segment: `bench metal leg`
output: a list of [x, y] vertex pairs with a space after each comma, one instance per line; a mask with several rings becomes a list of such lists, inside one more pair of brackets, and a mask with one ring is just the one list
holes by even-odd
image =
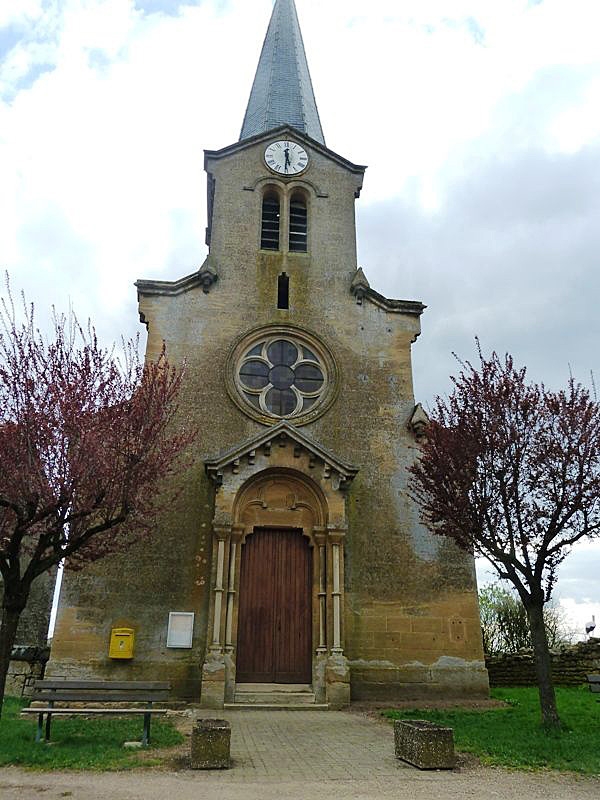
[[148, 713], [144, 715], [144, 728], [143, 733], [142, 746], [147, 747], [150, 742], [150, 731], [151, 715], [152, 714]]
[[45, 741], [48, 742], [50, 741], [51, 719], [52, 715], [51, 713], [47, 713], [46, 718], [46, 724]]
[[42, 740], [43, 724], [43, 717], [45, 716], [41, 712], [38, 716], [38, 721], [35, 741], [38, 743]]

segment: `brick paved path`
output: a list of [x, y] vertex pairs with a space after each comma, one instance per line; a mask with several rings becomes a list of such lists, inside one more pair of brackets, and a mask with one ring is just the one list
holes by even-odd
[[411, 767], [395, 759], [392, 727], [354, 715], [330, 711], [228, 711], [201, 715], [229, 719], [232, 727], [232, 755], [234, 769], [219, 774], [222, 781], [281, 780], [306, 780], [365, 779], [395, 776]]
[[137, 770], [119, 773], [67, 772], [44, 773], [27, 771], [12, 767], [0, 770], [0, 800], [59, 800], [67, 797], [71, 800], [470, 800], [599, 800], [600, 780], [548, 773], [526, 773], [480, 768], [448, 772], [421, 772], [394, 759], [392, 727], [351, 713], [310, 711], [249, 711], [210, 714], [231, 720], [233, 768], [227, 771], [177, 771]]

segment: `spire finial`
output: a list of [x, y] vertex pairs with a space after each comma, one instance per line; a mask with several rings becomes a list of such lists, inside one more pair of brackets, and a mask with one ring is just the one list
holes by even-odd
[[241, 140], [286, 124], [325, 144], [294, 0], [276, 0], [262, 50], [240, 136]]

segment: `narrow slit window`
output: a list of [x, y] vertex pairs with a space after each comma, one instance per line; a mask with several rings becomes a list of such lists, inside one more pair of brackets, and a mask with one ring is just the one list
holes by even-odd
[[261, 238], [261, 249], [274, 250], [279, 250], [280, 232], [280, 204], [279, 197], [276, 192], [270, 191], [263, 196], [262, 213]]
[[289, 309], [289, 277], [285, 272], [278, 276], [278, 294], [277, 309]]
[[290, 252], [307, 252], [308, 221], [307, 218], [307, 207], [305, 198], [300, 194], [294, 194], [291, 199], [290, 206], [289, 245]]

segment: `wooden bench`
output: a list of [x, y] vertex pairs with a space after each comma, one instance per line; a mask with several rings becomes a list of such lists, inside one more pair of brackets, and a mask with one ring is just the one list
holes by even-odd
[[[586, 676], [587, 681], [591, 692], [600, 693], [600, 674], [592, 674]], [[600, 699], [597, 701], [600, 702]]]
[[[45, 742], [50, 740], [51, 719], [53, 715], [144, 715], [142, 746], [147, 746], [150, 741], [150, 726], [152, 714], [167, 714], [167, 708], [154, 708], [153, 703], [168, 701], [170, 686], [169, 682], [104, 681], [51, 680], [39, 680], [34, 683], [32, 703], [43, 705], [21, 709], [23, 714], [38, 714], [36, 742], [42, 741], [43, 722], [46, 715]], [[89, 705], [73, 707], [72, 703], [81, 704], [120, 704], [115, 707], [90, 707]], [[132, 706], [123, 707], [123, 704], [137, 704], [142, 702], [146, 707]]]

